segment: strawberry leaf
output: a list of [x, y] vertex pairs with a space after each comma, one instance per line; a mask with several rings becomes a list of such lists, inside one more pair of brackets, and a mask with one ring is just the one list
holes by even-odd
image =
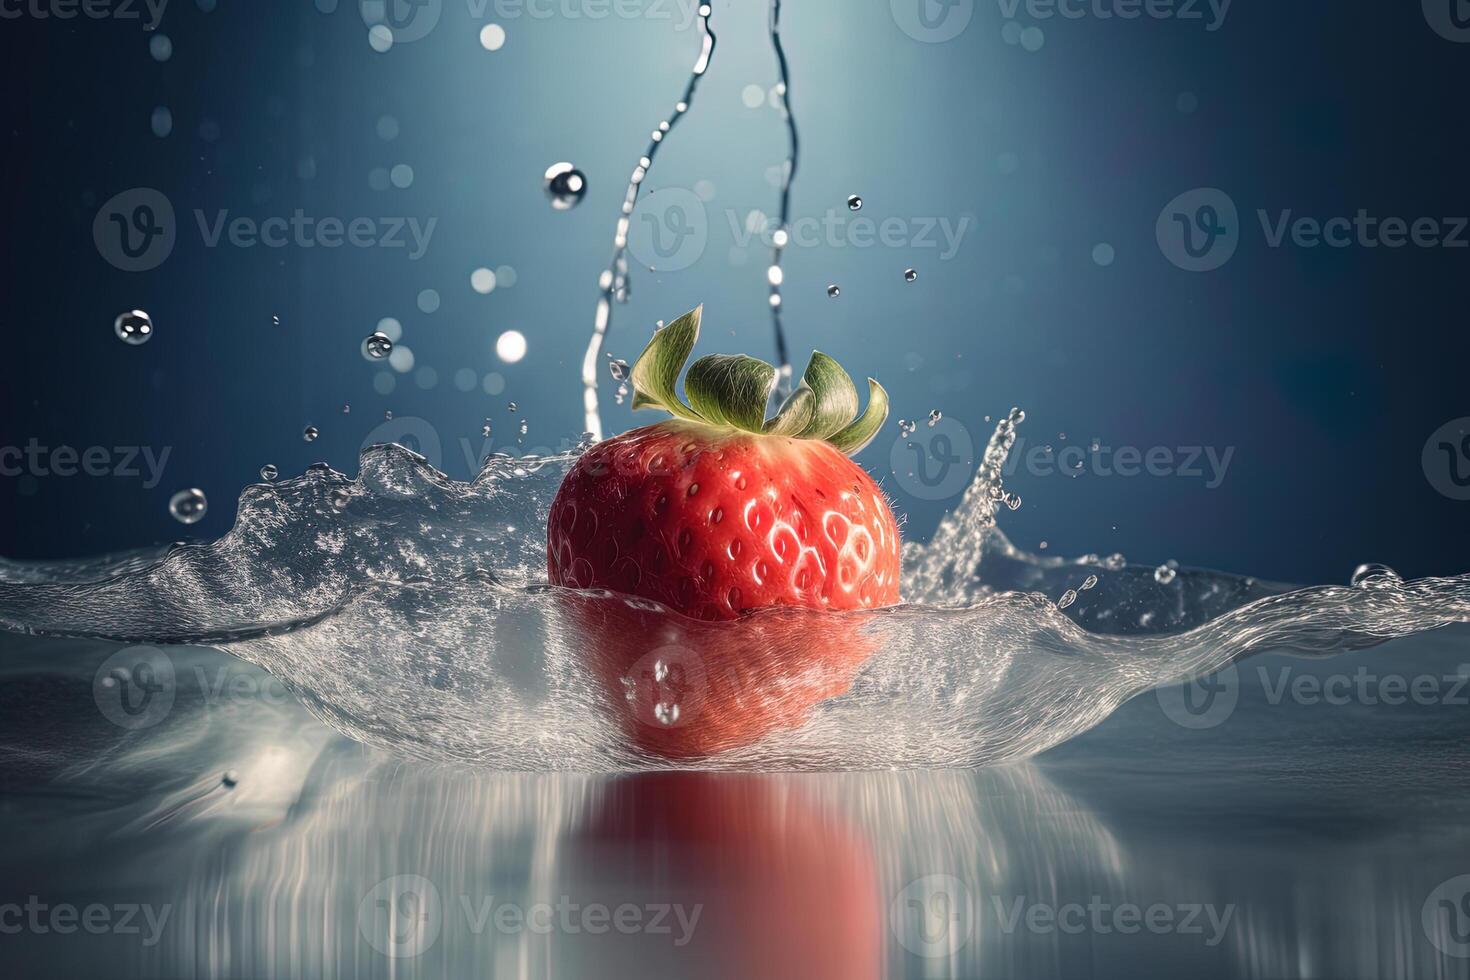
[[710, 422], [753, 432], [761, 432], [764, 423], [765, 411], [776, 382], [776, 369], [766, 362], [744, 355], [710, 355], [700, 359], [691, 366], [685, 380], [685, 389], [693, 410]]
[[697, 340], [702, 312], [701, 306], [657, 330], [632, 368], [631, 379], [634, 390], [632, 409], [659, 408], [679, 417], [702, 422], [701, 416], [682, 402], [677, 392], [678, 378]]
[[814, 351], [801, 381], [800, 388], [810, 390], [812, 399], [812, 416], [799, 435], [805, 438], [827, 439], [848, 425], [857, 416], [859, 405], [857, 391], [850, 377], [834, 359], [818, 351]]
[[815, 401], [811, 389], [803, 385], [798, 387], [783, 405], [776, 416], [766, 423], [764, 431], [768, 434], [792, 437], [798, 436], [812, 421]]
[[886, 390], [875, 380], [869, 377], [869, 398], [867, 407], [862, 416], [828, 439], [833, 446], [848, 455], [854, 455], [869, 444], [881, 429], [889, 414], [889, 402]]

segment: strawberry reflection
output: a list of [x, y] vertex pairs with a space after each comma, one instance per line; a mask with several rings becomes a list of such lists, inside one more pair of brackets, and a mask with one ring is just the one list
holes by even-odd
[[[641, 774], [612, 783], [568, 840], [567, 866], [599, 869], [599, 877], [618, 894], [603, 897], [653, 906], [678, 906], [685, 922], [695, 921], [682, 948], [646, 935], [624, 950], [644, 966], [657, 965], [717, 978], [800, 977], [810, 980], [861, 980], [882, 975], [884, 903], [872, 843], [836, 809], [818, 804], [801, 781], [783, 777], [683, 772]], [[618, 946], [599, 945], [606, 976], [623, 976]]]
[[749, 745], [773, 733], [802, 727], [820, 702], [846, 694], [859, 670], [879, 645], [863, 628], [874, 619], [869, 612], [834, 613], [792, 609], [767, 609], [730, 622], [706, 622], [683, 617], [649, 601], [608, 593], [566, 592], [562, 607], [621, 727], [636, 745], [660, 756], [677, 759], [698, 758]]

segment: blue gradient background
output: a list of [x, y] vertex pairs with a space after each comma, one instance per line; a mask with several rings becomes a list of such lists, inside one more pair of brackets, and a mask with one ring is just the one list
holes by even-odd
[[[1344, 581], [1359, 561], [1383, 561], [1412, 576], [1465, 571], [1470, 504], [1445, 498], [1426, 480], [1419, 454], [1431, 431], [1470, 412], [1463, 304], [1470, 249], [1267, 248], [1255, 209], [1310, 215], [1470, 215], [1464, 172], [1470, 136], [1454, 106], [1470, 51], [1431, 32], [1418, 4], [1235, 3], [1219, 31], [1176, 20], [1045, 19], [1040, 51], [1005, 42], [999, 5], [980, 2], [967, 29], [947, 44], [923, 44], [902, 33], [884, 1], [787, 0], [784, 31], [804, 152], [794, 191], [795, 217], [820, 217], [861, 193], [867, 218], [971, 220], [953, 260], [922, 248], [795, 248], [787, 252], [786, 320], [794, 352], [818, 347], [889, 387], [896, 418], [863, 457], [922, 539], [955, 500], [923, 501], [905, 492], [888, 464], [897, 421], [940, 409], [984, 443], [990, 417], [1024, 406], [1027, 444], [1235, 447], [1226, 480], [1015, 475], [1009, 484], [1026, 502], [1002, 524], [1020, 545], [1210, 566], [1286, 581]], [[487, 53], [465, 0], [449, 0], [430, 36], [377, 54], [351, 0], [326, 14], [306, 0], [222, 0], [207, 14], [191, 0], [172, 0], [162, 21], [175, 55], [157, 64], [138, 22], [18, 19], [0, 22], [7, 90], [5, 399], [0, 445], [174, 447], [161, 485], [120, 478], [0, 477], [0, 554], [22, 558], [79, 555], [228, 530], [237, 493], [268, 462], [292, 476], [317, 459], [354, 473], [357, 449], [386, 412], [428, 419], [445, 440], [444, 469], [463, 479], [462, 436], [481, 454], [484, 416], [503, 438], [523, 416], [531, 427], [524, 448], [558, 445], [582, 431], [579, 367], [625, 181], [653, 126], [670, 112], [696, 55], [697, 35], [673, 18], [501, 18], [508, 43]], [[762, 245], [732, 265], [729, 213], [775, 212], [777, 193], [765, 176], [786, 154], [779, 112], [743, 106], [742, 88], [776, 83], [763, 3], [715, 2], [716, 58], [692, 110], [665, 144], [644, 193], [710, 180], [709, 243], [698, 263], [674, 274], [637, 274], [606, 349], [631, 361], [656, 321], [706, 303], [704, 350], [772, 355]], [[428, 255], [415, 263], [400, 249], [203, 248], [192, 210], [266, 218], [302, 208], [311, 216], [438, 218]], [[92, 243], [92, 221], [103, 200], [138, 185], [163, 190], [179, 214], [179, 245], [158, 270], [132, 275], [108, 266]], [[1155, 220], [1170, 198], [1201, 185], [1224, 188], [1240, 208], [1244, 240], [1218, 271], [1192, 275], [1168, 263], [1154, 239]], [[382, 316], [398, 317], [419, 364], [436, 368], [438, 387], [422, 391], [407, 374], [381, 396], [358, 345]], [[580, 208], [554, 213], [541, 190], [541, 172], [557, 160], [575, 161], [591, 182]], [[209, 493], [208, 518], [187, 530], [167, 516], [168, 496], [191, 485]], [[150, 311], [158, 333], [139, 349], [118, 342], [111, 320], [133, 306]], [[504, 395], [457, 391], [452, 375], [462, 367], [507, 378]], [[518, 282], [482, 297], [469, 288], [472, 269], [512, 265]], [[526, 333], [530, 353], [517, 365], [497, 362], [493, 340], [507, 328]], [[412, 187], [370, 190], [369, 169], [411, 164]], [[611, 432], [636, 424], [604, 378], [605, 423]], [[160, 140], [148, 127], [154, 105], [172, 109], [174, 133]], [[415, 297], [429, 287], [443, 296], [437, 313], [420, 313]], [[402, 124], [391, 143], [374, 132], [383, 114]], [[1109, 268], [1090, 259], [1099, 241], [1117, 249]], [[1175, 107], [1182, 91], [1198, 96], [1194, 113]]]

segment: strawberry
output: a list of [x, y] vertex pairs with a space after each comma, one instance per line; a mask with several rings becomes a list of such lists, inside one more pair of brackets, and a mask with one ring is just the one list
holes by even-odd
[[851, 379], [833, 359], [815, 351], [800, 385], [773, 419], [764, 419], [777, 376], [773, 366], [741, 354], [703, 357], [690, 367], [685, 383], [688, 405], [676, 394], [677, 379], [697, 339], [702, 311], [697, 309], [658, 331], [632, 369], [633, 409], [660, 408], [676, 417], [602, 442], [581, 456], [558, 491], [548, 519], [548, 570], [550, 583], [578, 589], [602, 589], [650, 599], [699, 620], [730, 620], [749, 610], [781, 605], [830, 610], [869, 609], [899, 603], [900, 542], [897, 521], [875, 482], [845, 454], [858, 451], [877, 434], [887, 415], [887, 393], [871, 378], [868, 410], [857, 420], [858, 396]]
[[[548, 517], [548, 573], [552, 585], [624, 594], [628, 599], [565, 595], [562, 606], [588, 652], [588, 664], [606, 687], [609, 702], [636, 744], [663, 757], [696, 758], [747, 745], [776, 730], [804, 725], [814, 704], [843, 694], [878, 643], [860, 629], [869, 617], [854, 613], [899, 603], [900, 542], [897, 522], [876, 483], [848, 457], [874, 438], [887, 416], [887, 393], [871, 378], [868, 408], [859, 419], [857, 388], [835, 360], [815, 351], [798, 388], [772, 420], [764, 419], [777, 374], [769, 364], [745, 356], [711, 356], [695, 361], [685, 378], [686, 404], [674, 389], [699, 333], [701, 310], [695, 310], [657, 332], [631, 371], [635, 408], [662, 408], [675, 418], [602, 442], [583, 454], [563, 481]], [[846, 611], [848, 615], [797, 616], [798, 610]], [[789, 613], [748, 618], [743, 614], [775, 607]], [[652, 600], [684, 616], [672, 616], [643, 600]]]

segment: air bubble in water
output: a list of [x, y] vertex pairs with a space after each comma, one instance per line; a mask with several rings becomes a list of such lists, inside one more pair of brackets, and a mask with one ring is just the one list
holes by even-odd
[[629, 377], [630, 373], [630, 368], [626, 360], [614, 359], [609, 362], [609, 370], [613, 379], [620, 382], [626, 381]]
[[1168, 585], [1174, 581], [1177, 575], [1177, 569], [1170, 565], [1166, 564], [1157, 567], [1154, 571], [1153, 578], [1160, 584]]
[[517, 409], [517, 403], [513, 401], [508, 404], [507, 409], [508, 411], [514, 413]]
[[917, 426], [916, 422], [903, 419], [899, 419], [898, 425], [901, 435], [906, 437], [913, 434]]
[[269, 482], [276, 480], [279, 474], [277, 467], [268, 463], [260, 469], [260, 476], [264, 481]]
[[1065, 609], [1072, 605], [1078, 597], [1077, 591], [1068, 589], [1062, 596], [1057, 603], [1057, 609]]
[[851, 195], [846, 202], [850, 211], [857, 211], [861, 209], [863, 205], [863, 201], [861, 197], [857, 195]]
[[385, 334], [379, 331], [374, 331], [364, 342], [364, 349], [368, 356], [374, 359], [382, 359], [388, 357], [393, 349], [393, 341]]
[[490, 437], [492, 433], [492, 427], [490, 419], [486, 419], [481, 430], [483, 437]]
[[330, 495], [330, 501], [333, 508], [339, 511], [345, 510], [349, 504], [352, 496], [346, 491], [341, 489], [336, 489]]
[[1099, 580], [1097, 575], [1089, 575], [1084, 581], [1080, 588], [1084, 591], [1090, 590], [1098, 584]]
[[303, 440], [309, 443], [313, 442], [319, 437], [319, 430], [313, 426], [307, 426], [303, 431]]
[[918, 278], [918, 274], [916, 270], [912, 268], [907, 268], [904, 273], [904, 278], [906, 282], [911, 283], [915, 282]]
[[519, 435], [524, 436], [528, 433], [528, 425], [526, 419], [520, 420], [518, 429]]
[[197, 488], [191, 488], [175, 493], [169, 502], [169, 512], [174, 519], [185, 525], [192, 525], [202, 520], [207, 511], [207, 500], [205, 494]]
[[147, 342], [153, 336], [153, 325], [150, 317], [146, 312], [139, 310], [132, 310], [119, 315], [115, 321], [114, 327], [117, 337], [126, 343], [136, 346]]
[[929, 413], [928, 422], [928, 427], [933, 428], [943, 418], [942, 411], [935, 409]]
[[1361, 565], [1354, 571], [1350, 580], [1350, 585], [1355, 588], [1375, 588], [1400, 584], [1402, 580], [1398, 573], [1390, 567], [1382, 564], [1372, 563], [1366, 563]]
[[569, 210], [579, 204], [585, 195], [587, 184], [585, 175], [572, 164], [568, 162], [559, 162], [547, 169], [544, 179], [546, 192], [555, 210]]
[[840, 296], [840, 287], [836, 284], [832, 284], [827, 287], [827, 294], [829, 298], [836, 298]]
[[221, 786], [226, 789], [233, 789], [239, 784], [239, 776], [237, 771], [233, 770], [228, 770], [221, 776]]

